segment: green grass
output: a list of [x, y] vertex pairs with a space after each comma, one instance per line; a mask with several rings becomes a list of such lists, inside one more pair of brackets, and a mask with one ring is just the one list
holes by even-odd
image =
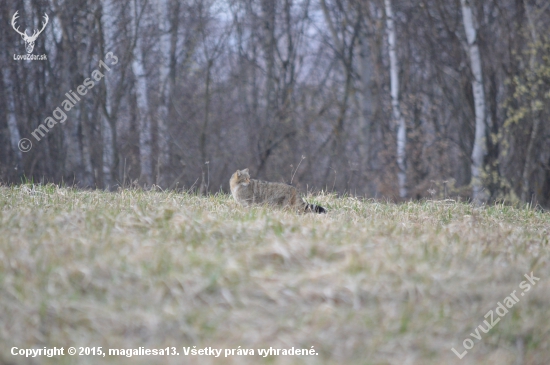
[[[500, 205], [480, 208], [454, 201], [427, 201], [395, 204], [322, 194], [307, 199], [328, 208], [327, 215], [302, 214], [262, 207], [242, 208], [229, 196], [221, 194], [207, 197], [171, 192], [124, 190], [118, 192], [86, 191], [30, 184], [14, 187], [0, 187], [0, 364], [182, 364], [547, 364], [550, 357], [550, 267], [549, 262], [550, 214]], [[102, 346], [104, 351], [110, 348], [154, 348], [177, 347], [180, 357], [119, 357], [67, 356], [32, 360], [9, 354], [13, 346], [22, 348]], [[485, 320], [484, 315], [518, 287], [525, 273], [533, 272], [540, 280], [490, 331], [477, 341], [469, 335]], [[256, 356], [207, 357], [184, 356], [182, 346], [255, 349]], [[257, 348], [312, 348], [318, 352], [318, 356], [257, 356]], [[461, 361], [451, 352], [451, 347], [462, 353], [465, 338], [473, 339], [474, 346]]]

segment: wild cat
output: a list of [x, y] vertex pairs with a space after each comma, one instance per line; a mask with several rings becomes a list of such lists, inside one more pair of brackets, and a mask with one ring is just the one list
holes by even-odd
[[242, 170], [237, 170], [232, 176], [230, 180], [230, 187], [232, 195], [237, 202], [243, 206], [248, 206], [253, 203], [258, 204], [266, 204], [278, 206], [295, 208], [301, 211], [306, 212], [327, 213], [323, 207], [305, 202], [302, 198], [298, 196], [298, 192], [295, 187], [282, 183], [268, 182], [250, 179], [249, 168]]

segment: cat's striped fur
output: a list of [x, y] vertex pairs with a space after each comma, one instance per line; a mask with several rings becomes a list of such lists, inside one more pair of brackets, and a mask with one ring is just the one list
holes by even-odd
[[293, 186], [281, 183], [268, 182], [250, 179], [249, 168], [242, 170], [237, 170], [232, 176], [230, 180], [230, 186], [233, 197], [238, 203], [244, 206], [248, 206], [251, 204], [265, 204], [277, 206], [294, 208], [299, 211], [306, 212], [327, 213], [323, 207], [305, 202], [299, 195], [297, 189]]

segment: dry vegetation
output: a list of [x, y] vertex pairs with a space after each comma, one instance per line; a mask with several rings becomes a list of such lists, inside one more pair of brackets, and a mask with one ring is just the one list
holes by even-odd
[[[548, 246], [550, 235], [550, 214], [500, 205], [474, 209], [470, 204], [447, 201], [431, 201], [394, 204], [319, 194], [308, 199], [330, 209], [327, 215], [301, 215], [258, 207], [251, 209], [241, 208], [226, 194], [203, 197], [180, 193], [124, 190], [114, 193], [75, 190], [53, 186], [26, 185], [0, 188], [0, 364], [90, 364], [94, 363], [156, 364], [547, 364], [550, 357], [550, 272]], [[10, 355], [10, 347], [101, 346], [105, 349], [178, 346], [179, 357], [69, 357], [27, 359]], [[532, 272], [541, 280], [478, 342], [461, 361], [451, 351], [451, 347], [463, 350], [462, 341], [484, 320], [483, 316], [519, 286], [524, 274]], [[310, 357], [184, 357], [181, 346], [221, 348], [315, 347], [319, 355]]]

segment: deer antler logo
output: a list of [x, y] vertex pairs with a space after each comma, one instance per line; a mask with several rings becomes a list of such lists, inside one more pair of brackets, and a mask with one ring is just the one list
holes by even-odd
[[19, 27], [16, 28], [16, 20], [19, 16], [18, 15], [18, 11], [12, 16], [12, 21], [11, 23], [13, 28], [16, 32], [20, 34], [24, 41], [26, 50], [29, 54], [33, 51], [34, 43], [38, 36], [42, 33], [45, 28], [47, 24], [49, 19], [46, 13], [44, 16], [44, 20], [43, 25], [41, 30], [39, 31], [35, 29], [32, 35], [30, 37], [26, 32], [26, 28], [24, 32], [19, 31]]

